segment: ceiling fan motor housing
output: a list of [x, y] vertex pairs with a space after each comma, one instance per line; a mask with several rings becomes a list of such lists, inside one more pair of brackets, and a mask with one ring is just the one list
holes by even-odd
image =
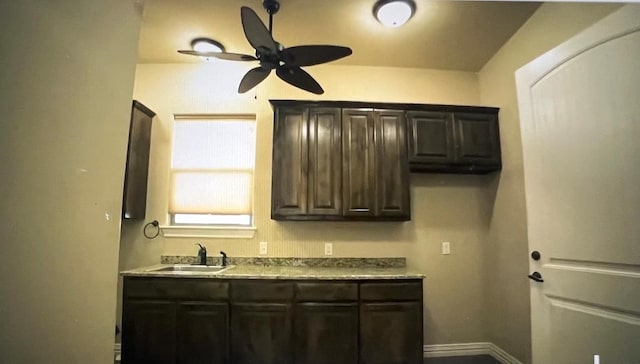
[[263, 7], [266, 9], [269, 14], [273, 14], [277, 13], [280, 7], [279, 1], [275, 0], [263, 0]]

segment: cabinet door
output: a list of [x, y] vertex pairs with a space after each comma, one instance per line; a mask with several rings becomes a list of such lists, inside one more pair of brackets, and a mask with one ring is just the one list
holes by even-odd
[[173, 302], [161, 301], [143, 301], [125, 300], [123, 307], [122, 352], [123, 364], [175, 364], [176, 360], [175, 342], [176, 338], [176, 307]]
[[272, 218], [301, 215], [307, 215], [307, 179], [308, 157], [308, 110], [304, 108], [278, 108], [275, 113], [274, 126], [272, 178]]
[[452, 114], [443, 112], [429, 112], [410, 111], [406, 112], [409, 138], [408, 144], [409, 150], [409, 163], [440, 164], [444, 164], [453, 163], [455, 158], [454, 150]]
[[358, 303], [298, 303], [295, 309], [295, 364], [358, 364]]
[[177, 306], [177, 364], [223, 364], [228, 363], [228, 337], [229, 309], [227, 303], [180, 302]]
[[374, 114], [375, 120], [375, 137], [377, 182], [376, 187], [376, 216], [409, 219], [410, 215], [409, 181], [406, 139], [406, 125], [404, 117], [404, 112], [396, 110], [376, 110]]
[[283, 303], [240, 303], [231, 305], [231, 363], [236, 364], [286, 364], [292, 362], [291, 347], [291, 304]]
[[340, 216], [342, 212], [342, 145], [340, 109], [334, 108], [311, 108], [309, 114], [309, 145], [308, 192], [308, 215]]
[[137, 101], [133, 101], [131, 116], [128, 145], [123, 196], [123, 219], [144, 219], [146, 211], [147, 188], [148, 180], [148, 170], [151, 140], [152, 119], [156, 114]]
[[456, 160], [465, 164], [489, 166], [500, 166], [501, 159], [499, 135], [497, 115], [491, 114], [459, 113], [454, 113], [454, 126], [457, 143], [457, 152]]
[[362, 303], [360, 307], [360, 364], [422, 364], [422, 310], [420, 302], [395, 302], [393, 303]]
[[343, 133], [343, 210], [345, 216], [358, 217], [374, 217], [376, 210], [375, 204], [376, 190], [374, 123], [372, 109], [343, 109], [342, 117]]

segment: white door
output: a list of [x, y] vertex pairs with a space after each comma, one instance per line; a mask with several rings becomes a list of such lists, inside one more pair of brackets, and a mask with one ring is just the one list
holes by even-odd
[[625, 6], [580, 34], [522, 68], [516, 72], [523, 144], [529, 247], [542, 255], [540, 260], [529, 259], [531, 272], [538, 272], [544, 282], [530, 281], [533, 364], [551, 364], [594, 363], [594, 355], [598, 355], [601, 364], [640, 364], [640, 4]]

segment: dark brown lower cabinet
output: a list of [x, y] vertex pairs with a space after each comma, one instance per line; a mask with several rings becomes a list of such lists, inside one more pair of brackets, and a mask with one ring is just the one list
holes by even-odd
[[228, 356], [228, 333], [227, 328], [229, 324], [229, 308], [227, 303], [179, 302], [177, 306], [177, 327], [176, 334], [177, 364], [220, 364], [229, 363]]
[[228, 303], [189, 302], [133, 300], [124, 302], [123, 308], [123, 343], [122, 364], [228, 364], [228, 328], [229, 314]]
[[233, 364], [276, 364], [291, 363], [291, 304], [287, 303], [234, 303], [231, 307], [231, 355], [233, 359]]
[[422, 279], [386, 280], [293, 280], [166, 278], [125, 277], [124, 282], [122, 345], [122, 364], [413, 364], [422, 364]]
[[360, 364], [422, 364], [422, 306], [420, 302], [382, 302], [380, 303], [363, 303], [360, 307]]
[[123, 364], [176, 364], [176, 357], [175, 339], [176, 331], [176, 311], [174, 302], [160, 301], [124, 301], [123, 308], [122, 360]]
[[294, 343], [296, 364], [358, 364], [358, 303], [298, 303], [295, 310], [295, 336]]

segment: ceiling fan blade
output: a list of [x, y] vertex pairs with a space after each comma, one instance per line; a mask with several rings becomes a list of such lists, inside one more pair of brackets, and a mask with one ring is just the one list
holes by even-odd
[[313, 77], [299, 67], [279, 66], [276, 71], [277, 76], [286, 82], [294, 86], [315, 94], [322, 94], [325, 92], [322, 88]]
[[309, 66], [329, 62], [351, 55], [352, 51], [350, 48], [346, 47], [330, 45], [306, 45], [304, 46], [296, 46], [285, 49], [281, 51], [280, 56], [283, 61], [289, 65], [294, 66]]
[[258, 59], [250, 55], [241, 54], [224, 52], [200, 52], [188, 50], [178, 50], [179, 53], [189, 55], [204, 57], [212, 57], [225, 60], [238, 61], [254, 61]]
[[241, 19], [244, 32], [247, 39], [251, 46], [260, 52], [268, 51], [272, 53], [277, 53], [277, 48], [272, 36], [258, 16], [251, 8], [243, 6], [241, 9]]
[[270, 70], [266, 70], [260, 67], [257, 67], [250, 70], [245, 74], [240, 83], [238, 90], [239, 93], [245, 93], [253, 88], [261, 82], [270, 74]]

